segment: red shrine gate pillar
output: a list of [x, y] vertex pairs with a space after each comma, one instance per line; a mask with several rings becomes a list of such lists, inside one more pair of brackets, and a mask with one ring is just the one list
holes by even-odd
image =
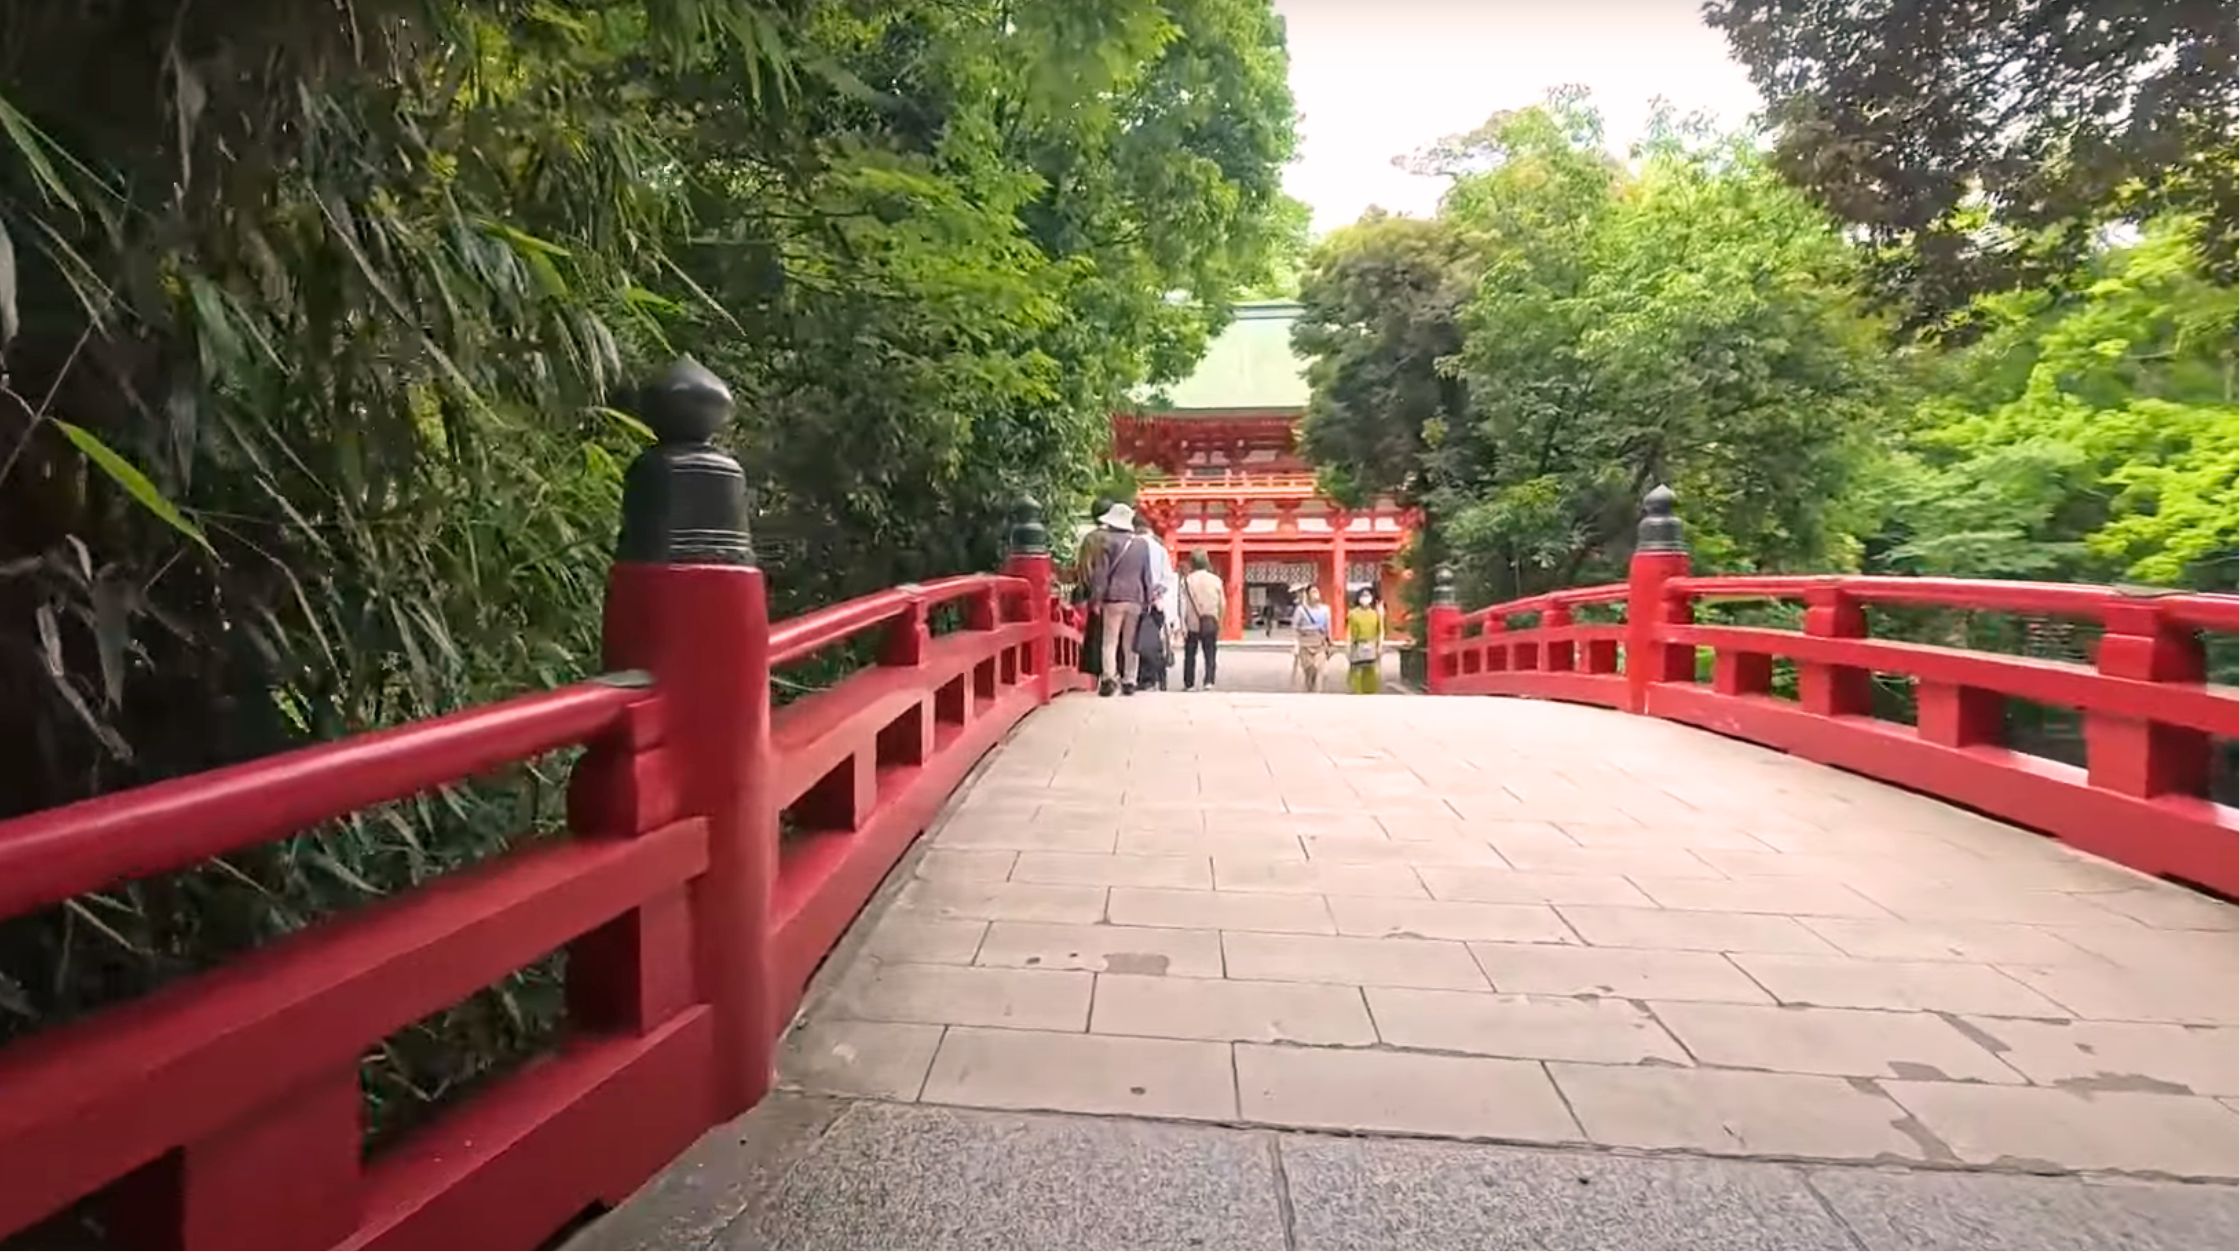
[[1398, 553], [1386, 559], [1382, 572], [1383, 578], [1379, 585], [1384, 598], [1387, 636], [1412, 632], [1404, 599], [1406, 572], [1397, 566]]
[[1240, 639], [1244, 636], [1245, 622], [1245, 575], [1241, 520], [1233, 522], [1233, 531], [1226, 555], [1226, 574], [1224, 583], [1225, 605], [1221, 635], [1224, 640]]
[[1352, 605], [1348, 591], [1347, 552], [1343, 531], [1348, 519], [1345, 510], [1332, 506], [1329, 517], [1332, 530], [1332, 547], [1330, 559], [1332, 582], [1325, 586], [1325, 597], [1333, 609], [1331, 630], [1333, 639], [1342, 639], [1345, 635], [1345, 610]]

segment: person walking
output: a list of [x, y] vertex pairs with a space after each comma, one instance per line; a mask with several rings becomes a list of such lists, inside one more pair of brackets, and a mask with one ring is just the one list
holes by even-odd
[[1332, 626], [1331, 611], [1324, 599], [1318, 585], [1310, 584], [1294, 612], [1292, 626], [1295, 643], [1295, 673], [1301, 684], [1301, 691], [1318, 692], [1324, 663], [1330, 651]]
[[1355, 694], [1376, 694], [1380, 686], [1379, 674], [1385, 634], [1384, 615], [1377, 603], [1374, 587], [1363, 587], [1353, 607], [1347, 611], [1345, 622], [1348, 645], [1348, 691]]
[[1151, 578], [1151, 551], [1143, 537], [1134, 533], [1134, 512], [1127, 504], [1114, 503], [1098, 520], [1115, 535], [1098, 557], [1090, 585], [1091, 599], [1101, 618], [1100, 649], [1102, 676], [1098, 689], [1101, 696], [1135, 693], [1138, 665], [1135, 635], [1144, 609], [1154, 602], [1156, 593]]
[[1112, 511], [1113, 499], [1100, 496], [1093, 501], [1089, 527], [1077, 540], [1072, 568], [1075, 598], [1085, 609], [1080, 669], [1092, 679], [1107, 677], [1101, 649], [1102, 621], [1100, 606], [1092, 592], [1101, 562], [1115, 535], [1103, 519]]
[[1138, 632], [1139, 671], [1136, 679], [1139, 689], [1166, 690], [1169, 670], [1175, 653], [1175, 631], [1179, 624], [1179, 583], [1171, 553], [1147, 519], [1139, 515], [1136, 528], [1151, 550], [1152, 601], [1147, 605]]
[[1183, 654], [1184, 691], [1196, 688], [1196, 660], [1202, 650], [1205, 662], [1204, 685], [1210, 691], [1216, 684], [1216, 650], [1226, 603], [1226, 593], [1222, 580], [1212, 572], [1207, 552], [1200, 548], [1191, 554], [1191, 571], [1181, 582], [1182, 619], [1185, 633]]

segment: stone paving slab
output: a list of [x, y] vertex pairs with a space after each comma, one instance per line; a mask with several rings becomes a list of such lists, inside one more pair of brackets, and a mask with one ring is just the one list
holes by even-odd
[[1214, 931], [1116, 926], [1004, 922], [990, 925], [976, 957], [981, 966], [1122, 972], [1131, 974], [1218, 977], [1223, 975], [1221, 935]]
[[1470, 950], [1497, 990], [1506, 993], [1619, 997], [1772, 1004], [1774, 998], [1733, 961], [1719, 954], [1618, 948], [1585, 948], [1574, 945], [1530, 945], [1479, 941]]
[[1803, 956], [1735, 954], [1731, 960], [1761, 986], [1784, 1003], [1828, 1007], [1850, 1007], [1902, 1011], [1933, 1011], [1972, 1015], [2062, 1018], [2069, 1012], [2020, 982], [1983, 963], [1873, 960]]
[[1279, 1126], [1558, 1142], [1578, 1139], [1581, 1130], [1540, 1064], [1528, 1061], [1432, 1055], [1381, 1050], [1239, 1044], [1235, 1049], [1239, 1108], [1244, 1119]]
[[1973, 1016], [1964, 1022], [1991, 1048], [2035, 1083], [2080, 1088], [2134, 1089], [2152, 1092], [2183, 1092], [2219, 1096], [2240, 1095], [2240, 1029], [2076, 1020], [2004, 1019]]
[[944, 1039], [925, 1080], [924, 1100], [974, 1106], [1142, 1116], [1234, 1119], [1237, 1111], [1231, 1050], [1226, 1043], [952, 1027]]
[[1090, 1031], [1132, 1036], [1189, 1038], [1210, 1041], [1263, 1041], [1326, 1045], [1368, 1045], [1378, 1040], [1359, 988], [1338, 984], [1116, 975], [1107, 973], [1098, 977]]
[[1466, 945], [1453, 941], [1235, 932], [1224, 932], [1221, 939], [1228, 978], [1488, 991], [1491, 987]]
[[1978, 1042], [1930, 1012], [1779, 1008], [1760, 1005], [1658, 1001], [1649, 1004], [1657, 1020], [1706, 1065], [1823, 1075], [2021, 1083], [2021, 1076]]
[[1628, 1001], [1602, 998], [1521, 994], [1446, 993], [1412, 989], [1369, 988], [1368, 999], [1383, 1039], [1393, 1045], [1508, 1058], [1627, 1063], [1651, 1062], [1684, 1063], [1689, 1058], [1678, 1042], [1645, 1010]]
[[1423, 938], [1459, 941], [1572, 942], [1578, 938], [1552, 908], [1537, 904], [1521, 905], [1474, 902], [1440, 902], [1422, 899], [1333, 896], [1327, 899], [1328, 910], [1340, 935], [1418, 939]]
[[1593, 1142], [1631, 1149], [1880, 1161], [1935, 1160], [1941, 1151], [1917, 1136], [1906, 1112], [1880, 1090], [1837, 1078], [1717, 1069], [1554, 1063], [1548, 1069]]
[[2068, 1170], [2169, 1173], [2180, 1176], [2234, 1178], [2240, 1171], [2230, 1111], [2210, 1098], [2126, 1092], [2084, 1092], [1950, 1082], [1892, 1081], [1882, 1087], [1966, 1163], [2047, 1171]]

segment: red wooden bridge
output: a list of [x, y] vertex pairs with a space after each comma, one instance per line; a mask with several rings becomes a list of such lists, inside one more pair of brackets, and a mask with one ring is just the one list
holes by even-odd
[[[1005, 571], [893, 588], [773, 625], [745, 533], [738, 467], [708, 444], [730, 405], [713, 377], [683, 366], [666, 378], [652, 416], [663, 441], [632, 467], [604, 625], [608, 675], [558, 689], [0, 823], [0, 916], [19, 915], [128, 880], [161, 874], [557, 749], [584, 748], [569, 790], [568, 835], [546, 837], [128, 1004], [0, 1049], [0, 1238], [70, 1210], [100, 1215], [120, 1245], [219, 1247], [525, 1247], [548, 1240], [594, 1205], [618, 1203], [708, 1130], [752, 1108], [772, 1087], [775, 1051], [818, 967], [919, 835], [1016, 724], [1079, 686], [1080, 632], [1056, 596], [1046, 532], [1030, 510], [1017, 517]], [[2129, 868], [2230, 898], [2240, 886], [2235, 810], [2209, 799], [2213, 746], [2240, 737], [2233, 692], [2205, 682], [2202, 636], [2240, 631], [2233, 597], [2019, 583], [1839, 576], [1691, 577], [1669, 494], [1652, 495], [1629, 581], [1462, 612], [1445, 589], [1427, 618], [1430, 692], [1556, 700], [1699, 728], [1951, 802]], [[566, 952], [569, 1034], [562, 1044], [368, 1160], [363, 1151], [359, 1058], [383, 1037], [557, 951]], [[2086, 623], [2103, 630], [2091, 665], [1873, 637], [1867, 610], [1884, 607], [1984, 610]], [[2001, 711], [2010, 698], [2082, 713], [2083, 767], [2005, 747]], [[881, 635], [879, 659], [799, 703], [771, 706], [771, 672], [869, 633]], [[1697, 608], [1736, 600], [1803, 605], [1801, 631], [1697, 623]], [[1513, 712], [1494, 700], [1437, 704], [1439, 730], [1465, 742]], [[1873, 715], [1874, 675], [1911, 679], [1919, 717], [1907, 724]], [[1494, 825], [1447, 813], [1438, 842], [1471, 847]], [[1795, 666], [1795, 700], [1775, 695], [1776, 662]], [[1533, 801], [1527, 755], [1508, 797]], [[2231, 1000], [2232, 978], [2213, 967], [2203, 983]], [[943, 608], [961, 609], [959, 629], [933, 634]], [[1061, 704], [1088, 714], [1121, 711], [1082, 697]], [[1033, 739], [1064, 739], [1067, 726], [1039, 723]]]

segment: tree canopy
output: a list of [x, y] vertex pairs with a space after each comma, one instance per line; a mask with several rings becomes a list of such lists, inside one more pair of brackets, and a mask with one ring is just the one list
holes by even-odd
[[1927, 388], [1902, 442], [1874, 480], [1874, 500], [1887, 516], [1871, 561], [1899, 572], [2122, 582], [2233, 590], [2240, 521], [2240, 441], [2234, 430], [2235, 292], [2195, 274], [2190, 224], [2163, 221], [2140, 244], [2096, 258], [2066, 296], [2025, 288], [1978, 300], [1981, 341], [1927, 367]]
[[1444, 146], [1444, 160], [1462, 171], [1433, 221], [1370, 219], [1329, 239], [1312, 257], [1296, 343], [1317, 358], [1303, 441], [1335, 487], [1401, 485], [1428, 509], [1442, 554], [1452, 555], [1473, 597], [1500, 597], [1615, 576], [1629, 551], [1640, 496], [1660, 480], [1675, 485], [1687, 503], [1699, 553], [1721, 565], [1778, 567], [1842, 562], [1853, 548], [1850, 532], [1831, 511], [1856, 464], [1855, 450], [1887, 387], [1877, 326], [1862, 314], [1852, 283], [1855, 256], [1829, 224], [1741, 143], [1662, 117], [1629, 168], [1602, 150], [1599, 117], [1576, 93], [1558, 93], [1547, 104], [1496, 116], [1484, 129]]
[[2106, 221], [2184, 214], [2198, 267], [2220, 283], [2232, 283], [2240, 250], [2235, 211], [2240, 201], [2240, 79], [2236, 79], [2236, 30], [2230, 6], [2213, 0], [2015, 0], [1963, 3], [1940, 0], [1712, 0], [1703, 7], [1772, 108], [1777, 168], [1879, 247], [1874, 262], [1878, 288], [1914, 322], [1927, 326], [1967, 309], [1972, 296], [2065, 279], [2093, 251], [2096, 231]]

